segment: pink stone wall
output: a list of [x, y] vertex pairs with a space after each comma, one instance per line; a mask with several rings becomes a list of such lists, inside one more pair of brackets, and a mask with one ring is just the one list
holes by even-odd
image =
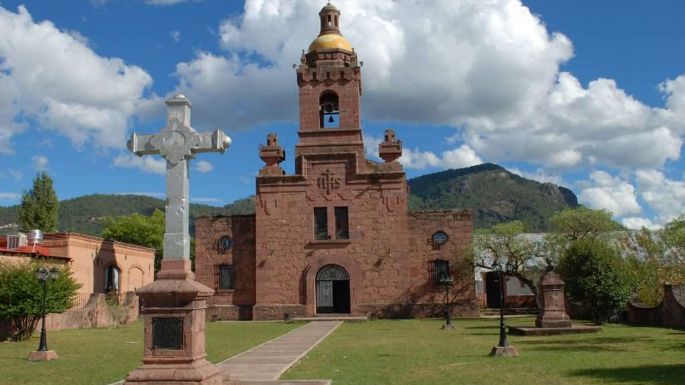
[[[255, 217], [253, 215], [228, 217], [224, 216], [196, 218], [195, 279], [205, 285], [216, 290], [215, 295], [208, 300], [209, 307], [208, 312], [210, 319], [231, 319], [246, 318], [251, 319], [251, 308], [255, 301]], [[216, 273], [217, 265], [228, 264], [233, 266], [234, 272], [234, 290], [219, 290]], [[219, 247], [218, 242], [222, 236], [230, 236], [233, 240], [233, 246], [229, 249], [223, 250]]]

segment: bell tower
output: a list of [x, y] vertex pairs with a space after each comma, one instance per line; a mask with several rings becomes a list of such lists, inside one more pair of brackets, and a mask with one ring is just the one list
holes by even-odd
[[357, 171], [363, 171], [365, 160], [361, 131], [360, 100], [362, 92], [360, 64], [354, 51], [350, 44], [340, 33], [340, 11], [329, 3], [319, 11], [320, 23], [320, 34], [310, 45], [307, 52], [303, 51], [300, 64], [297, 68], [297, 79], [299, 90], [299, 101], [300, 123], [298, 135], [300, 139], [296, 147], [296, 174], [302, 174], [302, 164], [308, 156], [323, 152], [354, 153], [356, 157]]

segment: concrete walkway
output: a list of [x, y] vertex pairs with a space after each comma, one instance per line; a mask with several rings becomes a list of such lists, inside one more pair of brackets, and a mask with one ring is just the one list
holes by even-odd
[[261, 384], [307, 384], [319, 384], [323, 382], [289, 381], [274, 382], [288, 369], [336, 329], [343, 322], [339, 321], [320, 321], [318, 322], [311, 322], [280, 337], [269, 341], [217, 364], [227, 378], [230, 376], [230, 380], [236, 380], [241, 383], [254, 385]]

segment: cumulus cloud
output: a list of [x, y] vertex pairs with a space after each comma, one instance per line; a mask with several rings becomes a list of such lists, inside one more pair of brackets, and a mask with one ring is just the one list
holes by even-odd
[[562, 186], [566, 184], [561, 176], [557, 174], [551, 174], [547, 172], [543, 169], [539, 168], [532, 172], [521, 170], [517, 168], [508, 168], [509, 171], [522, 177], [536, 181], [542, 183], [551, 183], [560, 186]]
[[209, 162], [201, 160], [199, 161], [195, 161], [195, 170], [201, 173], [206, 173], [210, 172], [214, 169], [213, 165]]
[[174, 42], [179, 42], [180, 40], [181, 35], [180, 31], [175, 30], [170, 32], [170, 36]]
[[139, 157], [132, 154], [126, 154], [122, 153], [113, 160], [113, 165], [124, 168], [135, 168], [147, 173], [161, 174], [162, 175], [166, 173], [166, 164], [165, 160], [157, 157], [147, 156]]
[[189, 0], [145, 0], [145, 4], [151, 5], [166, 6], [173, 5], [188, 1]]
[[[454, 149], [445, 151], [438, 155], [430, 151], [422, 151], [417, 148], [412, 149], [408, 148], [403, 148], [402, 156], [397, 160], [405, 167], [414, 169], [437, 168], [460, 168], [467, 167], [483, 163], [482, 159], [467, 145], [462, 145]], [[379, 159], [378, 152], [379, 145], [384, 139], [364, 135], [365, 151], [368, 157]]]
[[643, 210], [638, 203], [633, 185], [619, 177], [614, 177], [604, 171], [595, 171], [590, 174], [591, 185], [583, 189], [579, 196], [579, 201], [588, 206], [595, 209], [605, 209], [610, 211], [615, 215], [621, 217], [630, 214], [638, 214]]
[[[586, 165], [602, 165], [625, 169], [662, 167], [665, 163], [679, 158], [685, 117], [685, 77], [664, 81], [660, 87], [667, 101], [666, 109], [650, 107], [626, 93], [613, 79], [597, 79], [583, 86], [573, 74], [558, 69], [573, 56], [572, 42], [562, 34], [548, 31], [542, 21], [517, 0], [485, 1], [477, 0], [435, 0], [428, 6], [422, 2], [340, 0], [335, 3], [341, 10], [341, 29], [365, 64], [363, 68], [365, 118], [380, 120], [398, 120], [453, 125], [469, 149], [491, 161], [526, 161], [560, 170]], [[247, 0], [242, 15], [222, 21], [219, 31], [223, 54], [199, 52], [194, 59], [178, 65], [179, 90], [194, 99], [200, 116], [218, 126], [231, 122], [240, 128], [297, 118], [295, 74], [291, 67], [318, 32], [317, 11], [322, 4], [316, 0]], [[439, 155], [420, 152], [414, 156], [418, 164], [435, 164]]]
[[19, 200], [21, 197], [21, 195], [17, 193], [7, 192], [0, 192], [0, 201], [4, 201], [4, 200], [8, 201], [12, 201]]
[[37, 155], [32, 157], [33, 164], [35, 169], [38, 171], [43, 171], [47, 169], [47, 165], [49, 161], [47, 157], [43, 155]]
[[678, 181], [667, 178], [663, 172], [655, 170], [637, 170], [636, 177], [639, 193], [643, 200], [649, 204], [652, 209], [656, 212], [659, 223], [663, 224], [680, 215], [685, 214], [685, 180]]
[[24, 130], [26, 118], [38, 121], [42, 127], [56, 131], [67, 137], [78, 147], [90, 142], [101, 148], [120, 148], [124, 146], [128, 121], [142, 97], [144, 91], [151, 83], [151, 77], [141, 68], [125, 64], [121, 59], [100, 57], [87, 44], [87, 39], [73, 31], [61, 31], [49, 21], [35, 22], [25, 7], [21, 5], [16, 13], [0, 8], [0, 87], [3, 91], [0, 95], [0, 153], [12, 154], [11, 138]]
[[644, 227], [651, 230], [655, 230], [661, 228], [662, 226], [658, 224], [653, 223], [650, 219], [642, 217], [628, 217], [621, 220], [621, 222], [626, 228], [634, 230], [638, 230]]

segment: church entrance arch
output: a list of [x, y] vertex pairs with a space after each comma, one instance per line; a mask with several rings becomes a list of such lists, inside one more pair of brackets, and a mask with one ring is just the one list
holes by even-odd
[[349, 275], [345, 269], [338, 265], [326, 265], [317, 272], [316, 279], [316, 314], [350, 314], [350, 282]]

